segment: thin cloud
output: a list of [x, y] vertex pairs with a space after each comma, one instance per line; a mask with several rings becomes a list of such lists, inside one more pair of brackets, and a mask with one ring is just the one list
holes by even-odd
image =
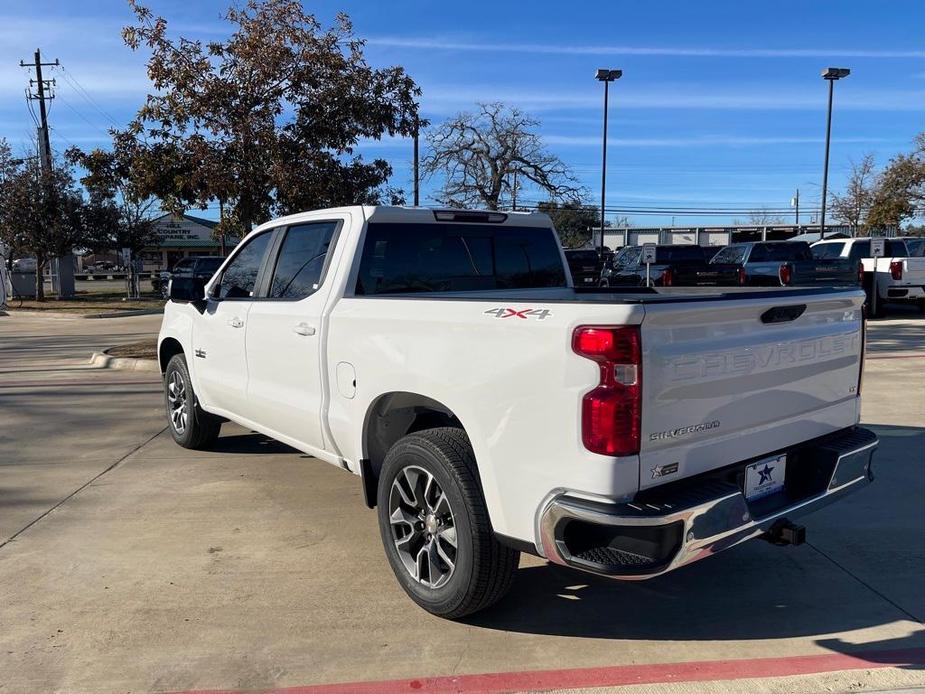
[[[824, 138], [787, 136], [758, 137], [720, 136], [705, 136], [670, 138], [608, 138], [608, 144], [617, 147], [652, 147], [677, 148], [726, 146], [733, 147], [746, 147], [751, 146], [820, 144], [824, 142]], [[601, 138], [589, 136], [545, 135], [543, 139], [547, 144], [565, 146], [581, 146], [601, 147]], [[845, 138], [833, 138], [833, 141], [844, 144], [871, 144], [887, 142], [884, 138], [862, 137], [849, 137]]]
[[850, 47], [816, 48], [736, 48], [665, 46], [658, 47], [613, 45], [574, 45], [459, 41], [433, 37], [412, 37], [378, 36], [366, 39], [369, 45], [387, 47], [437, 50], [523, 53], [565, 55], [621, 55], [644, 56], [780, 58], [831, 57], [879, 58], [884, 59], [911, 58], [925, 58], [925, 50], [875, 50]]
[[[613, 109], [647, 109], [670, 110], [682, 109], [715, 110], [755, 110], [770, 111], [793, 110], [820, 110], [825, 108], [824, 94], [780, 88], [757, 91], [712, 91], [703, 84], [695, 91], [688, 85], [683, 86], [667, 84], [659, 89], [640, 89], [628, 86], [612, 92]], [[529, 112], [575, 109], [599, 108], [600, 96], [594, 89], [575, 92], [545, 90], [533, 91], [511, 88], [505, 85], [460, 85], [429, 88], [425, 85], [422, 102], [425, 111], [432, 114], [443, 115], [461, 110], [472, 110], [477, 102], [501, 101], [515, 105]], [[887, 111], [925, 111], [925, 90], [884, 90], [862, 91], [845, 89], [838, 97], [838, 110]]]

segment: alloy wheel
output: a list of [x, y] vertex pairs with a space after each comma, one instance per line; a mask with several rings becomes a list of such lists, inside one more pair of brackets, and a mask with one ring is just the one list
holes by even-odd
[[389, 498], [389, 514], [392, 539], [400, 559], [411, 576], [418, 582], [430, 588], [439, 588], [448, 582], [454, 571], [457, 558], [457, 533], [454, 514], [447, 496], [433, 475], [423, 468], [411, 465], [401, 469], [393, 480]]
[[168, 378], [167, 387], [167, 397], [168, 411], [172, 425], [176, 433], [182, 435], [185, 431], [188, 425], [189, 409], [186, 385], [179, 371], [173, 371]]

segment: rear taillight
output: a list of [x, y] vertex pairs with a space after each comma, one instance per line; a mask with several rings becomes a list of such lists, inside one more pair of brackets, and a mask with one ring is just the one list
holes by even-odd
[[792, 270], [789, 264], [784, 263], [779, 268], [779, 279], [781, 284], [785, 286], [790, 284], [792, 277]]
[[863, 263], [859, 263], [858, 270], [858, 281], [860, 285], [863, 285], [864, 281], [864, 268]]
[[747, 275], [746, 271], [744, 267], [739, 267], [737, 273], [737, 281], [740, 286], [745, 286], [747, 281]]
[[666, 268], [662, 274], [662, 285], [668, 287], [673, 286], [673, 272], [671, 268]]
[[903, 276], [903, 265], [902, 261], [894, 261], [896, 260], [890, 262], [890, 273], [893, 280], [901, 280]]
[[572, 342], [574, 352], [597, 363], [600, 369], [599, 384], [584, 396], [582, 402], [582, 438], [584, 446], [590, 451], [604, 455], [621, 456], [638, 454], [640, 447], [641, 415], [641, 340], [638, 326], [583, 326], [575, 329]]

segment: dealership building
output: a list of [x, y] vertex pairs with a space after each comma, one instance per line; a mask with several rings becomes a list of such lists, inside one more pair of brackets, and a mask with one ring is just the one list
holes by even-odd
[[[169, 269], [179, 260], [187, 256], [210, 255], [219, 255], [221, 251], [221, 241], [213, 237], [213, 231], [218, 221], [187, 215], [166, 214], [154, 220], [158, 241], [156, 245], [147, 247], [141, 253], [144, 272]], [[226, 239], [226, 251], [231, 251], [238, 239]]]

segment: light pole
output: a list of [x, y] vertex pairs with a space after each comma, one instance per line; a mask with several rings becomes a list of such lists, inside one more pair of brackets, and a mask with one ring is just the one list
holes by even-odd
[[599, 253], [602, 260], [604, 256], [604, 235], [605, 213], [606, 169], [607, 141], [608, 111], [608, 101], [609, 83], [622, 77], [622, 70], [616, 69], [598, 69], [595, 74], [595, 78], [604, 83], [603, 122], [602, 176], [601, 193], [601, 223]]
[[828, 175], [830, 142], [834, 86], [834, 82], [850, 75], [850, 70], [846, 68], [839, 68], [829, 67], [822, 71], [821, 76], [829, 82], [828, 104], [825, 147], [824, 168], [822, 190], [822, 199], [820, 221], [820, 239], [823, 239], [825, 234], [825, 220], [827, 200], [827, 181]]

